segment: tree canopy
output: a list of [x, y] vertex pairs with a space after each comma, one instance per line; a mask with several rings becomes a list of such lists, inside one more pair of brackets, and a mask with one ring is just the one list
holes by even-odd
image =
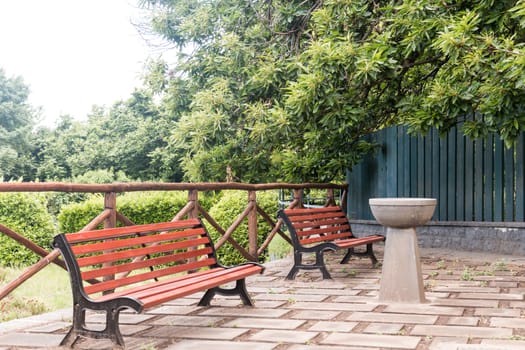
[[5, 71], [0, 68], [0, 179], [9, 179], [22, 177], [27, 173], [31, 172], [31, 167], [30, 156], [32, 151], [30, 139], [31, 131], [34, 126], [35, 120], [35, 112], [28, 102], [29, 88], [23, 81], [22, 77], [7, 77]]
[[389, 125], [407, 124], [412, 132], [425, 132], [433, 126], [444, 132], [459, 124], [467, 136], [479, 137], [495, 131], [509, 146], [525, 127], [524, 105], [525, 59], [524, 47], [525, 1], [479, 1], [418, 0], [398, 1], [335, 0], [291, 0], [255, 1], [233, 0], [142, 0], [142, 6], [151, 10], [151, 28], [166, 40], [178, 46], [181, 54], [177, 63], [164, 69], [163, 91], [165, 95], [185, 89], [188, 109], [178, 120], [169, 147], [184, 152], [182, 166], [189, 180], [223, 180], [229, 167], [236, 179], [247, 182], [268, 180], [321, 181], [340, 179], [371, 147], [361, 137]]

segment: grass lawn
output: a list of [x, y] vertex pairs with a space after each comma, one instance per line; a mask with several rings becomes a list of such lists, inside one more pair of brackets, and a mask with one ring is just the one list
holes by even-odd
[[[68, 307], [72, 306], [72, 299], [68, 272], [53, 264], [51, 264], [22, 284], [5, 298], [0, 301], [0, 322], [25, 317]], [[25, 269], [0, 267], [0, 285], [4, 285], [10, 282], [20, 275]]]

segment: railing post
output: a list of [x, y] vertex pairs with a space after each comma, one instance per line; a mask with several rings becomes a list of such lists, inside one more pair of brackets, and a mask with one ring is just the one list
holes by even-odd
[[297, 205], [296, 208], [303, 208], [303, 191], [300, 189], [294, 189], [293, 192], [294, 201], [297, 201]]
[[333, 188], [329, 188], [328, 190], [327, 188], [327, 192], [325, 206], [334, 206], [336, 203], [334, 196], [334, 190]]
[[188, 192], [188, 202], [191, 203], [191, 209], [188, 213], [188, 218], [198, 218], [199, 214], [198, 205], [198, 190], [194, 189]]
[[[107, 218], [104, 219], [104, 228], [112, 228], [116, 227], [116, 192], [106, 192], [104, 196], [104, 206], [105, 210], [111, 211]], [[115, 275], [107, 275], [103, 277], [104, 282], [105, 281], [111, 280], [115, 279]], [[104, 263], [103, 266], [111, 266], [111, 263]], [[106, 291], [102, 294], [107, 294], [112, 291]]]
[[104, 207], [106, 210], [110, 209], [110, 214], [104, 221], [104, 228], [112, 228], [116, 227], [116, 193], [114, 192], [106, 192], [104, 198]]
[[248, 191], [248, 205], [252, 207], [248, 215], [249, 252], [252, 255], [258, 260], [257, 247], [258, 249], [258, 239], [257, 216], [256, 193], [257, 191]]

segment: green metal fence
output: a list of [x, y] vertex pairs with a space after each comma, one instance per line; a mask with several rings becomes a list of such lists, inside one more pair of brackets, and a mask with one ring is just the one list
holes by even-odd
[[451, 130], [446, 136], [440, 137], [435, 130], [424, 136], [409, 136], [405, 127], [390, 127], [371, 136], [372, 140], [381, 145], [380, 150], [349, 171], [346, 177], [349, 185], [348, 208], [350, 217], [356, 219], [373, 219], [368, 206], [368, 199], [374, 197], [431, 197], [439, 199], [433, 220], [441, 221], [514, 222], [525, 221], [524, 189], [525, 185], [525, 143], [523, 133], [513, 148], [507, 149], [498, 136], [491, 135], [485, 139], [473, 139], [463, 136], [459, 128]]

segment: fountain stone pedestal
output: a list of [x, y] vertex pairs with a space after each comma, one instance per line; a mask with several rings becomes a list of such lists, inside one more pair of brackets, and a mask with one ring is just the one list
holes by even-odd
[[426, 303], [416, 232], [416, 227], [424, 225], [433, 215], [437, 201], [433, 198], [370, 198], [369, 203], [372, 213], [378, 222], [387, 228], [381, 280], [379, 295], [379, 301], [386, 302], [409, 303]]

